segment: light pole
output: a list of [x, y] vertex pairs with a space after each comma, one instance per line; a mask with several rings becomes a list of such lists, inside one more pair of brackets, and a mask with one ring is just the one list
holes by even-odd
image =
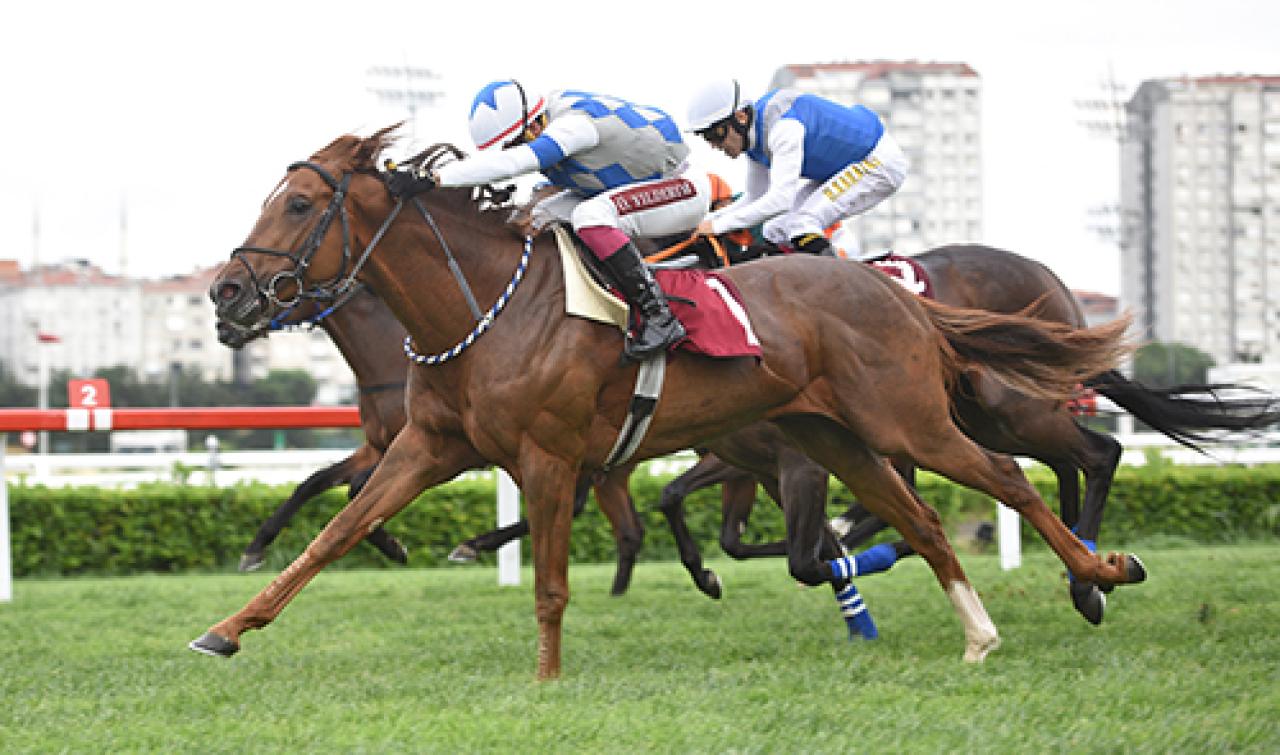
[[[38, 408], [44, 410], [48, 408], [48, 385], [50, 377], [49, 350], [50, 345], [61, 343], [61, 339], [56, 335], [42, 331], [37, 328], [36, 336], [38, 343]], [[38, 453], [42, 456], [46, 455], [48, 450], [48, 432], [43, 430], [39, 432], [38, 447]]]
[[415, 139], [417, 135], [416, 124], [416, 116], [419, 107], [429, 107], [444, 94], [440, 90], [429, 88], [428, 82], [439, 80], [441, 76], [428, 68], [414, 67], [407, 64], [398, 66], [372, 66], [366, 73], [375, 83], [367, 88], [384, 104], [407, 108]]

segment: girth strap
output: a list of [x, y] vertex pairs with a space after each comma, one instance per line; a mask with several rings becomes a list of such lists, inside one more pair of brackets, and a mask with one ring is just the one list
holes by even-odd
[[634, 391], [623, 426], [613, 447], [602, 468], [607, 471], [629, 460], [646, 435], [664, 384], [666, 360], [665, 352], [656, 355], [642, 362], [639, 368]]

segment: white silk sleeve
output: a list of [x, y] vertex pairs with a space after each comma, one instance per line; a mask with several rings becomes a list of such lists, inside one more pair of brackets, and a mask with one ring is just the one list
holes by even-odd
[[527, 144], [513, 148], [488, 151], [443, 165], [436, 171], [441, 187], [460, 187], [481, 185], [512, 178], [539, 169], [537, 157]]
[[804, 126], [795, 118], [782, 118], [768, 133], [768, 144], [771, 155], [771, 166], [767, 169], [753, 161], [748, 172], [748, 196], [712, 216], [712, 231], [718, 234], [743, 228], [749, 228], [789, 210], [803, 185], [801, 170], [803, 159]]

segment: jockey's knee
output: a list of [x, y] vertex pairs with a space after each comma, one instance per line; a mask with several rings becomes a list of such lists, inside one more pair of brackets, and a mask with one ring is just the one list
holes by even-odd
[[616, 208], [611, 202], [603, 202], [599, 199], [605, 195], [582, 201], [574, 207], [570, 215], [570, 223], [576, 232], [586, 227], [603, 226], [620, 229], [620, 220]]
[[772, 219], [764, 223], [761, 229], [761, 233], [765, 240], [778, 247], [790, 244], [790, 237], [784, 222], [785, 216]]

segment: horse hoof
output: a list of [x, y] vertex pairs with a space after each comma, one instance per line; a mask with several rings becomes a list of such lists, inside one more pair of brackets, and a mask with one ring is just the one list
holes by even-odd
[[1147, 572], [1144, 566], [1140, 560], [1136, 555], [1130, 554], [1127, 557], [1126, 570], [1126, 584], [1136, 584], [1145, 581], [1147, 577]]
[[1001, 642], [998, 634], [993, 634], [986, 638], [980, 640], [970, 641], [967, 645], [963, 660], [967, 663], [980, 663], [984, 661], [988, 654], [998, 648]]
[[704, 569], [701, 578], [698, 583], [699, 588], [706, 596], [719, 600], [722, 596], [722, 584], [716, 573], [708, 569]]
[[464, 543], [457, 546], [448, 556], [448, 561], [456, 563], [472, 563], [476, 561], [477, 557], [477, 552], [467, 544]]
[[239, 572], [248, 572], [258, 570], [263, 564], [265, 559], [263, 551], [257, 552], [245, 552], [241, 557], [238, 568]]
[[1087, 621], [1096, 626], [1102, 622], [1106, 604], [1106, 597], [1097, 585], [1091, 583], [1073, 582], [1070, 586], [1070, 594], [1075, 608]]
[[229, 658], [239, 650], [238, 644], [210, 631], [189, 643], [188, 647], [192, 650], [207, 655]]

